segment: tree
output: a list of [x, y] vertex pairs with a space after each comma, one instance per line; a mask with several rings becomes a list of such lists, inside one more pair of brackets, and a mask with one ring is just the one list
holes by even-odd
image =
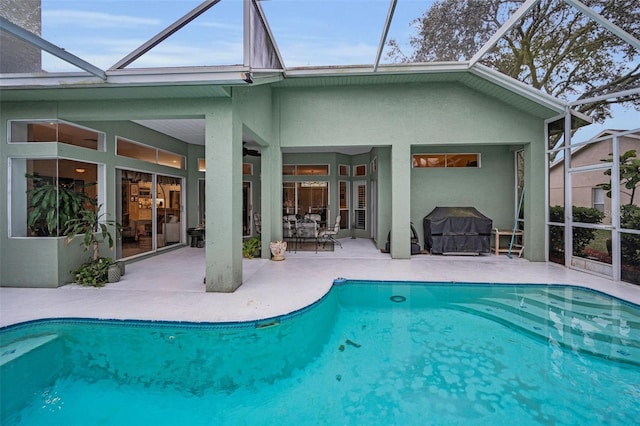
[[[567, 100], [571, 95], [580, 94], [579, 99], [640, 87], [640, 63], [633, 63], [639, 54], [632, 46], [561, 0], [541, 0], [489, 51], [480, 59], [481, 63], [556, 97]], [[412, 22], [419, 30], [410, 38], [411, 54], [404, 54], [396, 40], [390, 40], [389, 58], [402, 62], [458, 61], [469, 60], [525, 1], [523, 0], [437, 0], [424, 14]], [[640, 39], [640, 0], [583, 0], [582, 2], [635, 37]], [[635, 108], [640, 109], [640, 95], [581, 105], [581, 112], [592, 115], [597, 121], [610, 116], [610, 103], [630, 102]]]
[[[633, 205], [637, 187], [640, 186], [640, 159], [636, 158], [636, 150], [629, 150], [620, 156], [620, 162], [619, 166], [620, 170], [620, 174], [619, 179], [621, 188], [621, 192], [626, 193], [630, 198], [629, 205]], [[606, 195], [611, 199], [611, 191], [612, 187], [611, 182], [597, 185], [607, 191]], [[605, 175], [611, 176], [611, 170], [609, 169], [604, 172]], [[603, 162], [612, 162], [612, 158], [608, 158], [606, 159], [602, 159]], [[611, 152], [608, 156], [612, 157]]]

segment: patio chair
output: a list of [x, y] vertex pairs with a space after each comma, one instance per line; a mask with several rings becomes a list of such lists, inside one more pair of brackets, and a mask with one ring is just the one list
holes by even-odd
[[319, 233], [319, 238], [324, 239], [324, 243], [326, 246], [326, 242], [330, 241], [341, 248], [342, 248], [342, 243], [334, 238], [340, 230], [340, 226], [341, 216], [337, 215], [333, 229], [325, 229]]

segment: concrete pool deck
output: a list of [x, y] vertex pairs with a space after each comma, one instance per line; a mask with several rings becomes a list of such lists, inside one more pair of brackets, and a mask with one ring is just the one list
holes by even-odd
[[640, 305], [640, 286], [627, 283], [617, 283], [611, 280], [573, 270], [551, 263], [533, 262], [504, 255], [462, 256], [443, 256], [417, 255], [408, 260], [396, 260], [376, 249], [370, 239], [342, 239], [343, 248], [338, 247], [332, 252], [287, 252], [285, 261], [275, 262], [264, 259], [243, 260], [243, 284], [233, 293], [206, 293], [203, 283], [205, 264], [204, 249], [184, 247], [149, 258], [127, 264], [126, 273], [118, 283], [112, 283], [100, 288], [71, 285], [50, 289], [0, 288], [0, 327], [41, 318], [87, 318], [157, 320], [199, 322], [244, 321], [266, 318], [286, 314], [314, 303], [328, 292], [334, 279], [342, 276], [349, 279], [450, 282], [564, 284], [570, 284], [594, 289]]

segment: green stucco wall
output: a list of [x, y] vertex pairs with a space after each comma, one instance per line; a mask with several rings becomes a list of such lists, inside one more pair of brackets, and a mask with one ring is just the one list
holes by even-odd
[[[331, 222], [338, 210], [338, 180], [361, 180], [355, 176], [337, 177], [337, 165], [367, 164], [367, 176], [363, 177], [369, 192], [374, 182], [377, 189], [374, 212], [369, 212], [368, 228], [363, 230], [342, 230], [339, 236], [371, 237], [370, 223], [377, 224], [373, 236], [379, 248], [383, 248], [390, 229], [394, 229], [394, 258], [409, 258], [409, 222], [413, 220], [422, 240], [422, 218], [437, 205], [473, 206], [493, 219], [495, 227], [509, 228], [513, 225], [514, 201], [514, 176], [513, 149], [525, 148], [526, 195], [525, 204], [526, 257], [531, 260], [544, 260], [544, 163], [543, 120], [460, 84], [445, 83], [344, 85], [308, 87], [249, 86], [229, 88], [230, 98], [148, 99], [110, 99], [48, 102], [3, 102], [0, 106], [0, 161], [6, 165], [10, 157], [58, 156], [105, 164], [107, 184], [106, 203], [109, 214], [115, 214], [115, 189], [113, 185], [116, 167], [186, 177], [186, 227], [198, 225], [198, 180], [207, 178], [207, 290], [232, 291], [241, 284], [241, 221], [240, 217], [242, 180], [252, 181], [254, 211], [261, 211], [263, 224], [263, 256], [269, 256], [268, 242], [282, 237], [282, 182], [292, 178], [281, 176], [282, 163], [328, 163], [332, 174], [317, 178], [330, 181]], [[51, 282], [41, 279], [55, 269], [60, 285], [69, 265], [63, 257], [70, 249], [61, 250], [58, 243], [46, 241], [24, 241], [7, 236], [7, 196], [0, 199], [0, 285], [51, 286]], [[107, 152], [96, 152], [60, 144], [6, 144], [7, 119], [59, 118], [106, 132]], [[178, 170], [115, 156], [114, 142], [116, 135], [183, 154], [187, 157], [187, 170]], [[134, 124], [130, 119], [203, 118], [207, 125], [206, 146], [190, 145]], [[482, 167], [475, 169], [411, 169], [411, 153], [476, 152], [482, 155]], [[259, 167], [254, 168], [254, 177], [244, 177], [241, 172], [243, 135], [249, 136], [263, 148]], [[319, 147], [323, 150], [353, 146], [364, 147], [365, 154], [349, 155], [334, 153], [282, 154], [280, 149]], [[24, 266], [17, 258], [28, 254], [39, 261], [31, 269], [32, 278], [18, 282], [10, 278]], [[207, 174], [197, 171], [197, 158], [207, 158]], [[8, 175], [2, 170], [0, 186], [8, 188]], [[378, 171], [371, 173], [370, 164], [375, 157]]]

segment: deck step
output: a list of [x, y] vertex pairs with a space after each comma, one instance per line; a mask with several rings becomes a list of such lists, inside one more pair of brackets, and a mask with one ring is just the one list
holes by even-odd
[[14, 342], [4, 346], [0, 347], [0, 366], [12, 361], [38, 348], [59, 337], [57, 334], [49, 334], [40, 336], [32, 337]]

